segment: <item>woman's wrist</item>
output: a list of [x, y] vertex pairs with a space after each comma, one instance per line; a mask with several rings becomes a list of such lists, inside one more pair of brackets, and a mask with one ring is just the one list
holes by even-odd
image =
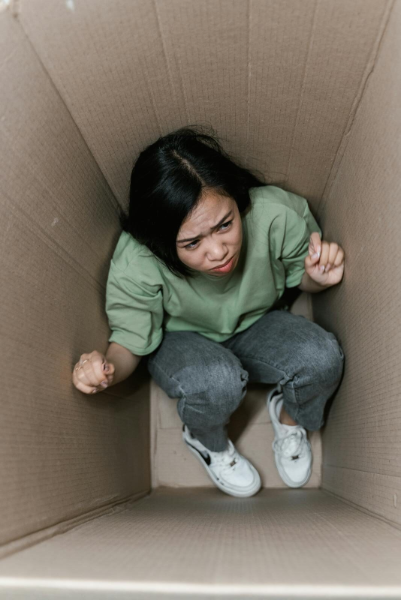
[[332, 286], [326, 285], [322, 285], [311, 279], [307, 272], [305, 271], [302, 278], [301, 282], [298, 287], [302, 291], [310, 293], [318, 293]]
[[136, 369], [142, 357], [134, 354], [126, 348], [114, 342], [111, 342], [106, 353], [106, 360], [114, 365], [115, 371], [113, 380], [110, 385], [116, 385], [130, 376]]

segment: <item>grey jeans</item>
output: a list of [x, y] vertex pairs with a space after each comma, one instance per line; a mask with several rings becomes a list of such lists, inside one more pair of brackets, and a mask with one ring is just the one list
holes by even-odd
[[344, 353], [334, 334], [326, 331], [320, 326], [299, 315], [294, 315], [286, 310], [271, 310], [247, 329], [222, 342], [215, 342], [195, 332], [165, 332], [161, 343], [156, 350], [147, 356], [146, 366], [151, 376], [169, 397], [178, 399], [177, 409], [180, 417], [195, 437], [211, 451], [223, 451], [227, 444], [227, 432], [226, 427], [231, 415], [238, 407], [246, 394], [248, 381], [276, 385], [282, 391], [285, 410], [299, 424], [309, 431], [319, 430], [324, 422], [324, 410], [326, 403], [333, 395], [340, 383], [344, 365]]

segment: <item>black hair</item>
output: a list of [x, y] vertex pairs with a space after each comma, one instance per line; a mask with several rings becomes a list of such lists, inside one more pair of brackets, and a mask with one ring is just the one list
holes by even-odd
[[177, 236], [182, 224], [201, 199], [205, 189], [230, 197], [236, 202], [241, 215], [251, 207], [249, 188], [268, 185], [250, 171], [244, 168], [228, 154], [224, 151], [214, 132], [214, 136], [202, 132], [200, 126], [190, 126], [181, 128], [158, 139], [141, 152], [132, 169], [129, 197], [129, 214], [120, 216], [121, 227], [138, 241], [143, 244], [176, 276], [192, 277], [193, 273], [178, 257], [176, 243]]

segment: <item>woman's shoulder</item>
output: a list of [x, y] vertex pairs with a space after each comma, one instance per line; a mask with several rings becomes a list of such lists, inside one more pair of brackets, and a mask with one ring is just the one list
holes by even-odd
[[288, 209], [297, 213], [301, 216], [304, 214], [307, 203], [306, 199], [299, 195], [285, 190], [275, 185], [265, 185], [267, 186], [254, 187], [249, 190], [251, 201], [254, 207], [258, 209], [268, 211], [270, 214], [276, 212], [284, 212]]
[[129, 233], [123, 230], [120, 235], [113, 253], [111, 264], [114, 269], [136, 278], [140, 277], [141, 274], [146, 275], [146, 279], [150, 278], [152, 279], [159, 273], [161, 265], [156, 256], [144, 245], [139, 242]]

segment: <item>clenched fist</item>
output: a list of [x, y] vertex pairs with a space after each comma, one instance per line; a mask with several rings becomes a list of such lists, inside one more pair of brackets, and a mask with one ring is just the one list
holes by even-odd
[[336, 242], [328, 242], [321, 240], [320, 236], [318, 232], [313, 232], [310, 237], [309, 250], [309, 254], [305, 258], [305, 271], [312, 280], [323, 286], [329, 287], [338, 284], [343, 278], [345, 262], [344, 256], [344, 251]]
[[79, 361], [74, 367], [72, 378], [73, 383], [77, 389], [87, 394], [92, 394], [105, 389], [112, 383], [115, 370], [114, 365], [106, 360], [106, 356], [96, 350], [88, 354], [82, 354]]

